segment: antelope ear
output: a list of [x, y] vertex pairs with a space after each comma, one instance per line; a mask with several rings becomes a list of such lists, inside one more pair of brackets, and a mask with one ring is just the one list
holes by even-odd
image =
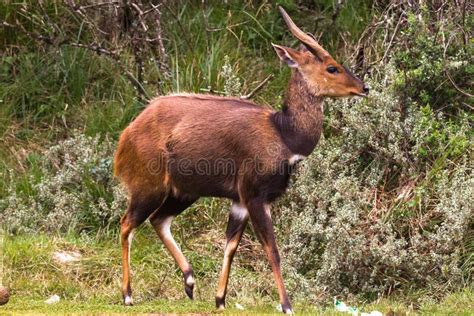
[[296, 68], [299, 66], [298, 63], [295, 58], [297, 55], [297, 51], [294, 50], [290, 48], [278, 45], [272, 43], [272, 45], [281, 61], [285, 62], [290, 68]]

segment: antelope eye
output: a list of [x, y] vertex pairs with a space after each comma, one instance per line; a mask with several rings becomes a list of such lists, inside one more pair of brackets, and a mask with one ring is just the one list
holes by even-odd
[[331, 73], [332, 74], [336, 73], [338, 71], [336, 67], [332, 66], [328, 66], [327, 68], [327, 72]]

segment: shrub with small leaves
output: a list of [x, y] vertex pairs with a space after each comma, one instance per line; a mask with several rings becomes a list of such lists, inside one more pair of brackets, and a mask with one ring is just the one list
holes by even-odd
[[474, 183], [472, 157], [473, 118], [472, 113], [472, 43], [468, 43], [460, 24], [472, 24], [472, 20], [461, 20], [454, 6], [444, 7], [446, 16], [432, 23], [435, 10], [426, 4], [413, 12], [407, 10], [405, 20], [396, 39], [389, 63], [377, 64], [370, 80], [371, 92], [368, 99], [327, 101], [324, 135], [315, 151], [301, 166], [287, 196], [282, 199], [277, 207], [278, 234], [284, 252], [283, 266], [294, 293], [299, 293], [301, 297], [326, 298], [331, 295], [359, 294], [372, 298], [399, 290], [429, 290], [433, 297], [444, 295], [448, 291], [472, 283], [472, 233], [474, 225]]
[[11, 173], [10, 178], [10, 183], [7, 196], [0, 201], [0, 220], [8, 231], [16, 233], [33, 233], [39, 230], [47, 232], [66, 232], [71, 231], [80, 232], [84, 230], [96, 230], [117, 223], [124, 210], [126, 202], [126, 195], [121, 188], [112, 178], [111, 161], [115, 144], [107, 138], [101, 140], [97, 137], [92, 137], [79, 134], [73, 137], [65, 140], [51, 147], [35, 159], [37, 166], [40, 171], [40, 177], [30, 174], [28, 190], [21, 189]]
[[238, 96], [241, 92], [242, 84], [239, 78], [236, 74], [234, 69], [230, 62], [230, 58], [226, 55], [224, 58], [224, 64], [220, 73], [224, 81], [224, 91], [225, 95], [230, 96]]
[[456, 143], [454, 155], [438, 154], [434, 165], [420, 162], [420, 148], [429, 148], [431, 130], [425, 127], [441, 119], [426, 114], [426, 110], [411, 103], [407, 112], [402, 111], [394, 79], [398, 77], [394, 64], [387, 64], [383, 70], [384, 78], [371, 82], [372, 92], [370, 98], [358, 101], [348, 100], [327, 103], [329, 113], [325, 135], [317, 149], [302, 165], [287, 195], [279, 202], [277, 219], [284, 256], [284, 270], [289, 278], [293, 293], [300, 293], [302, 297], [314, 297], [314, 291], [323, 296], [332, 295], [365, 294], [373, 297], [402, 288], [454, 289], [464, 284], [461, 258], [462, 244], [468, 238], [474, 216], [474, 181], [469, 153], [465, 144], [470, 144], [470, 129], [458, 125], [452, 126], [442, 119], [435, 130], [447, 138], [443, 143]]

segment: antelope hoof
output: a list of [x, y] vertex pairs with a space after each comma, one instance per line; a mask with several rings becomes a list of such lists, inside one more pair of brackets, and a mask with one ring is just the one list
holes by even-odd
[[282, 308], [282, 312], [285, 314], [293, 315], [294, 313], [291, 307], [292, 306], [286, 306]]
[[192, 271], [189, 271], [184, 273], [184, 284], [185, 292], [190, 299], [193, 300], [193, 293], [195, 282], [192, 273]]
[[217, 297], [215, 298], [216, 302], [216, 308], [219, 310], [224, 310], [225, 308], [225, 298]]
[[194, 284], [191, 285], [185, 284], [185, 292], [190, 299], [193, 300], [193, 294]]
[[127, 295], [126, 297], [125, 295], [124, 301], [124, 305], [129, 306], [133, 306], [133, 301], [132, 297]]

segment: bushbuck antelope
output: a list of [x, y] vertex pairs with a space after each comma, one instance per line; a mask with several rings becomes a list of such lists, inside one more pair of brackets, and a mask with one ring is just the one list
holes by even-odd
[[183, 273], [185, 293], [192, 299], [194, 285], [193, 270], [173, 238], [170, 229], [173, 218], [182, 212], [200, 197], [208, 196], [229, 198], [233, 201], [228, 220], [223, 263], [216, 294], [216, 306], [220, 309], [224, 308], [226, 292], [232, 260], [249, 218], [269, 260], [275, 279], [283, 312], [292, 314], [292, 308], [285, 289], [280, 268], [280, 260], [271, 219], [270, 203], [283, 194], [286, 189], [294, 165], [313, 151], [320, 137], [323, 119], [323, 101], [325, 97], [366, 96], [369, 88], [345, 67], [339, 64], [319, 45], [315, 39], [298, 28], [284, 10], [279, 9], [290, 31], [303, 44], [299, 50], [273, 44], [278, 57], [293, 69], [283, 110], [278, 112], [238, 98], [193, 94], [170, 95], [157, 98], [122, 132], [115, 157], [115, 173], [129, 190], [129, 206], [121, 221], [121, 237], [123, 268], [123, 298], [126, 305], [132, 305], [130, 278], [130, 248], [133, 230], [148, 219]]

